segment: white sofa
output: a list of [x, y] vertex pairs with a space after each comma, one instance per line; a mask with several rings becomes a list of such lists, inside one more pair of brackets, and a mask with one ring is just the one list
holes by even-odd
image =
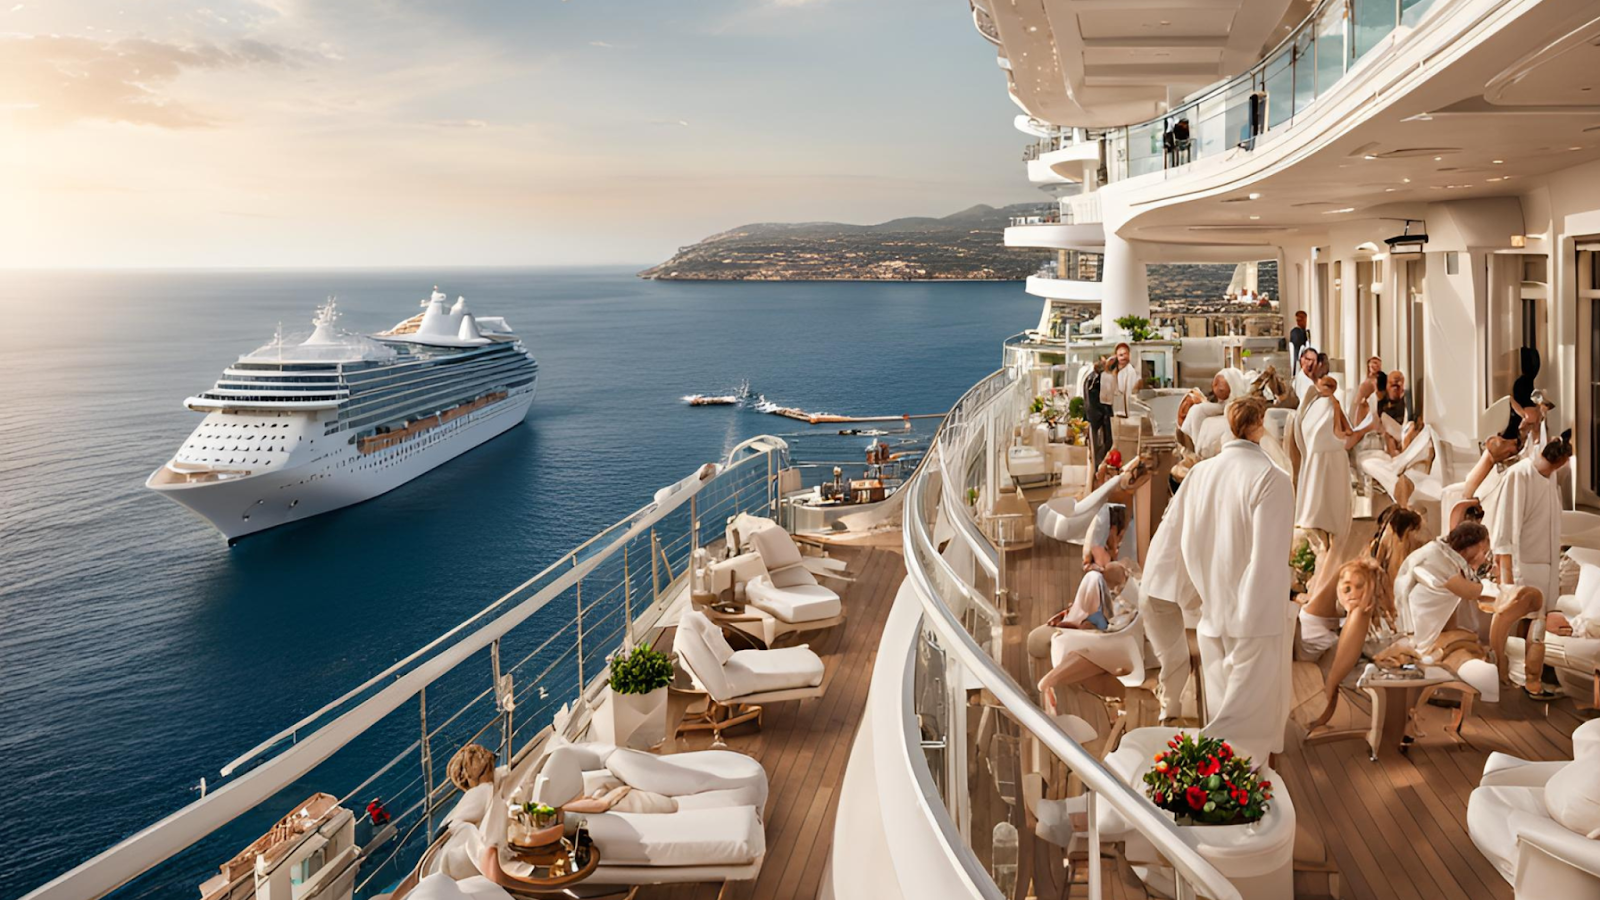
[[1574, 626], [1574, 634], [1567, 636], [1546, 633], [1546, 664], [1553, 668], [1564, 691], [1583, 705], [1593, 705], [1595, 672], [1600, 666], [1600, 551], [1583, 548], [1573, 548], [1567, 553], [1581, 567], [1575, 594], [1563, 595], [1558, 599], [1555, 609], [1567, 617]]
[[[763, 819], [769, 781], [759, 762], [743, 754], [714, 750], [660, 756], [601, 743], [568, 743], [558, 740], [513, 791], [512, 798], [558, 806], [624, 783], [662, 808], [655, 812], [567, 813], [569, 824], [582, 817], [600, 853], [600, 864], [585, 883], [596, 885], [630, 885], [746, 881], [757, 877], [766, 852]], [[477, 885], [479, 875], [502, 886], [511, 885], [528, 869], [505, 849], [507, 799], [487, 784], [466, 793], [447, 819], [447, 838], [425, 861], [419, 890], [433, 873], [442, 873], [465, 890]]]
[[[1575, 761], [1532, 762], [1493, 752], [1486, 762], [1480, 784], [1469, 797], [1467, 824], [1473, 843], [1513, 887], [1517, 900], [1575, 900], [1600, 896], [1600, 830], [1592, 837], [1572, 830], [1555, 819], [1555, 809], [1570, 819], [1574, 792], [1568, 788], [1570, 775], [1592, 773], [1600, 764], [1600, 721], [1589, 721], [1573, 732]], [[1600, 822], [1600, 796], [1594, 796], [1595, 781], [1588, 780], [1592, 795], [1578, 798], [1590, 806], [1590, 818]], [[1553, 783], [1563, 785], [1560, 794], [1547, 796], [1546, 787]]]

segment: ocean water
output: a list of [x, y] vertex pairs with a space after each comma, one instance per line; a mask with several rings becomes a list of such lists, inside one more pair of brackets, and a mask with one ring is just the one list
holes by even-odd
[[[0, 285], [0, 620], [0, 898], [15, 897], [193, 799], [193, 786], [227, 761], [480, 609], [587, 537], [647, 502], [653, 492], [756, 433], [789, 434], [799, 456], [858, 458], [868, 440], [739, 408], [686, 408], [683, 394], [728, 392], [742, 380], [777, 403], [846, 414], [940, 413], [1000, 360], [1000, 341], [1035, 322], [1039, 304], [1014, 284], [712, 284], [641, 282], [623, 269], [495, 269], [491, 270], [9, 273]], [[362, 504], [246, 539], [231, 549], [206, 523], [142, 486], [200, 420], [181, 401], [207, 387], [236, 356], [268, 341], [280, 321], [287, 332], [304, 331], [323, 296], [337, 294], [350, 330], [376, 331], [410, 315], [435, 283], [485, 315], [505, 315], [540, 360], [540, 394], [524, 424], [395, 491]], [[205, 871], [172, 871], [157, 896], [190, 897]]]

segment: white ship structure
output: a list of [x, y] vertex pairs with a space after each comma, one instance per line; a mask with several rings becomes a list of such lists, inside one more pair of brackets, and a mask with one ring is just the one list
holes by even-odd
[[437, 289], [422, 303], [423, 311], [372, 337], [341, 331], [336, 303], [331, 299], [317, 312], [312, 333], [301, 341], [286, 339], [283, 334], [229, 366], [211, 389], [185, 400], [187, 408], [207, 414], [170, 460], [149, 476], [146, 485], [201, 515], [232, 543], [243, 536], [354, 504], [396, 488], [521, 423], [534, 399], [538, 372], [536, 360], [502, 317], [475, 316], [461, 297], [453, 304]]
[[[1600, 896], [1600, 82], [1600, 6], [1581, 0], [968, 0], [1031, 142], [1023, 158], [1049, 209], [1014, 222], [1004, 240], [1055, 257], [1025, 288], [1045, 301], [1039, 322], [997, 347], [996, 368], [957, 399], [907, 482], [862, 517], [826, 520], [811, 534], [793, 504], [815, 500], [781, 438], [757, 437], [656, 493], [651, 501], [454, 628], [350, 690], [307, 681], [310, 715], [273, 735], [239, 733], [240, 757], [210, 769], [210, 792], [26, 895], [26, 900], [156, 896], [201, 877], [309, 787], [367, 814], [340, 860], [295, 898], [690, 897], [816, 900], [1103, 898], [1591, 900]], [[211, 415], [153, 482], [235, 534], [329, 505], [366, 497], [478, 438], [444, 435], [517, 420], [532, 395], [532, 363], [508, 334], [449, 311], [437, 295], [421, 319], [369, 340], [337, 338], [326, 321], [309, 342], [250, 355], [191, 405]], [[1145, 275], [1147, 263], [1253, 263], [1267, 301], [1163, 318]], [[1082, 441], [1091, 359], [1104, 366], [1097, 445], [1115, 444], [1128, 468], [1099, 470]], [[630, 658], [632, 694], [613, 691], [608, 659], [647, 642], [670, 659]], [[392, 391], [416, 371], [416, 402]], [[1196, 751], [1177, 732], [1223, 742]]]

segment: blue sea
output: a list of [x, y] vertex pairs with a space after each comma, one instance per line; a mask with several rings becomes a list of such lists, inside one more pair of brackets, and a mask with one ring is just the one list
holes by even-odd
[[[525, 269], [7, 273], [0, 286], [0, 675], [0, 898], [14, 898], [195, 798], [194, 786], [230, 759], [469, 616], [601, 529], [649, 501], [652, 493], [756, 433], [788, 434], [798, 456], [858, 458], [869, 440], [736, 407], [688, 408], [684, 394], [731, 392], [742, 380], [773, 401], [810, 410], [867, 415], [943, 412], [970, 384], [999, 365], [1001, 340], [1035, 322], [1039, 305], [1016, 284], [672, 283], [639, 281], [628, 269]], [[142, 486], [199, 422], [181, 400], [206, 388], [239, 355], [269, 341], [276, 327], [307, 332], [317, 303], [336, 294], [350, 330], [378, 331], [414, 313], [434, 284], [482, 314], [506, 316], [540, 361], [539, 396], [524, 424], [405, 486], [362, 504], [246, 539], [231, 549], [206, 523]], [[257, 834], [228, 835], [221, 857], [161, 874], [156, 896], [188, 897], [221, 860]]]

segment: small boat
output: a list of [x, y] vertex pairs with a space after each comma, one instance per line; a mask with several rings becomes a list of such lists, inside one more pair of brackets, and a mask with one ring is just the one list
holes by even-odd
[[751, 390], [748, 380], [741, 382], [734, 394], [712, 396], [700, 394], [689, 395], [684, 397], [685, 402], [691, 406], [709, 406], [738, 405], [751, 396]]
[[277, 822], [270, 830], [219, 867], [218, 873], [199, 886], [202, 900], [237, 900], [253, 897], [257, 900], [292, 900], [314, 889], [321, 900], [349, 900], [354, 894], [354, 880], [362, 853], [355, 843], [355, 816], [330, 794], [316, 793]]

